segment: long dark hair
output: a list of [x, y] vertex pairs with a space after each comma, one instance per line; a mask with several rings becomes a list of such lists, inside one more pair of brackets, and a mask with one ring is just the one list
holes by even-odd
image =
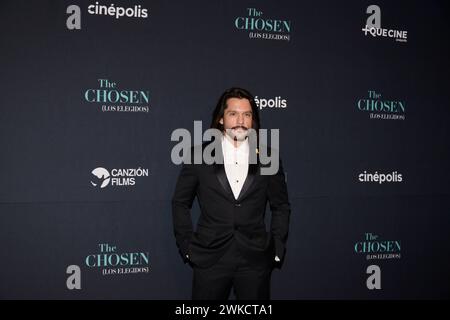
[[257, 133], [260, 128], [260, 120], [259, 116], [258, 107], [254, 99], [254, 96], [248, 91], [242, 88], [235, 87], [228, 89], [221, 95], [213, 113], [212, 116], [211, 128], [220, 129], [218, 130], [223, 131], [224, 129], [223, 125], [219, 122], [222, 117], [223, 119], [225, 109], [227, 108], [227, 100], [231, 98], [248, 99], [250, 103], [252, 110], [252, 128], [256, 130]]

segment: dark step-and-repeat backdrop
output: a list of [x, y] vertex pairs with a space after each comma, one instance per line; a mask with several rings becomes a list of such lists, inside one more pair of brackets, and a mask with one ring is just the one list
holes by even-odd
[[[263, 129], [279, 129], [280, 155], [283, 160], [292, 211], [286, 257], [282, 268], [273, 270], [272, 299], [420, 299], [450, 297], [450, 227], [449, 74], [448, 7], [444, 1], [268, 1], [264, 0], [126, 1], [63, 1], [3, 1], [0, 5], [0, 180], [0, 299], [190, 299], [193, 270], [179, 256], [172, 229], [171, 200], [180, 167], [171, 160], [171, 152], [178, 142], [170, 138], [175, 129], [183, 128], [193, 134], [191, 143], [202, 141], [194, 127], [208, 128], [216, 102], [225, 89], [236, 86], [246, 88], [256, 96]], [[199, 205], [195, 201], [192, 214], [193, 221], [199, 216]]]

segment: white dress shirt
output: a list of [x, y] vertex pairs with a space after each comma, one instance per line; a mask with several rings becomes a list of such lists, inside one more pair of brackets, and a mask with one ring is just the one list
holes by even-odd
[[222, 147], [224, 159], [224, 164], [225, 172], [233, 193], [235, 199], [237, 199], [240, 193], [248, 173], [249, 163], [249, 145], [248, 140], [243, 141], [238, 147], [234, 147], [234, 141], [230, 137], [225, 134], [222, 140]]

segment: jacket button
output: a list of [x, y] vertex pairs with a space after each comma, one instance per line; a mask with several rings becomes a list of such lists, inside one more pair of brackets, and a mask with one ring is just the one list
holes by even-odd
[[241, 203], [235, 203], [236, 208], [237, 207], [241, 207]]

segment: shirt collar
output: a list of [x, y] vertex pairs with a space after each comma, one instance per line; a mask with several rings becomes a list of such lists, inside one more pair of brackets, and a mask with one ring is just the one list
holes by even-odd
[[222, 138], [222, 148], [223, 148], [225, 152], [231, 152], [235, 151], [239, 153], [249, 154], [249, 147], [248, 138], [244, 141], [237, 147], [234, 146], [234, 143], [230, 137], [225, 133]]

